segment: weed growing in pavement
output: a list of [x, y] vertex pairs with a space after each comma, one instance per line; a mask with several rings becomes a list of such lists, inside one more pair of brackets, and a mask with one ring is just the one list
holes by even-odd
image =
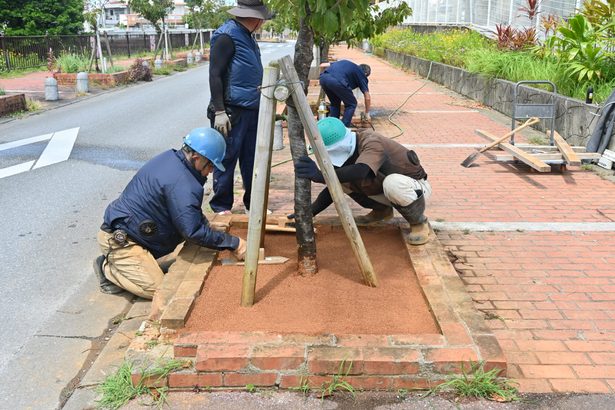
[[154, 74], [157, 75], [170, 75], [173, 71], [173, 69], [167, 66], [164, 66], [158, 69], [154, 69]]
[[38, 101], [28, 98], [26, 98], [26, 109], [28, 112], [32, 112], [37, 111], [42, 109], [42, 104]]
[[403, 401], [404, 400], [407, 398], [408, 394], [408, 390], [403, 388], [399, 388], [397, 392], [397, 398]]
[[519, 399], [517, 387], [513, 381], [504, 377], [497, 377], [502, 370], [494, 369], [487, 371], [484, 370], [484, 362], [472, 363], [469, 373], [465, 371], [465, 368], [462, 363], [462, 375], [449, 375], [449, 380], [429, 390], [428, 395], [451, 390], [458, 396], [463, 397], [482, 398], [502, 402], [518, 401]]
[[137, 386], [133, 384], [131, 375], [133, 371], [133, 364], [125, 361], [120, 367], [115, 374], [110, 375], [97, 387], [97, 391], [102, 397], [97, 402], [101, 408], [110, 409], [118, 409], [132, 399], [141, 395], [150, 395], [155, 404], [162, 408], [167, 398], [167, 387], [157, 388], [150, 388], [144, 385], [144, 380], [152, 380], [155, 382], [164, 378], [170, 373], [177, 369], [185, 367], [185, 362], [173, 359], [159, 364], [154, 367], [142, 370], [140, 380]]
[[344, 390], [352, 394], [353, 398], [355, 397], [355, 388], [348, 382], [342, 379], [349, 374], [352, 368], [352, 362], [349, 362], [348, 367], [345, 373], [343, 372], [344, 368], [345, 361], [342, 361], [338, 372], [335, 376], [334, 374], [331, 382], [323, 382], [321, 389], [321, 399], [333, 395], [337, 391]]
[[590, 164], [583, 164], [582, 166], [581, 164], [581, 169], [587, 171], [591, 171], [593, 170], [593, 166]]
[[541, 136], [532, 136], [528, 138], [528, 143], [534, 145], [547, 145], [547, 140], [545, 137]]
[[308, 380], [302, 376], [300, 380], [300, 385], [296, 387], [291, 387], [290, 390], [293, 390], [301, 392], [304, 396], [307, 396], [311, 390], [309, 386]]
[[246, 387], [246, 391], [250, 393], [254, 393], [256, 392], [256, 388], [254, 384], [247, 384]]

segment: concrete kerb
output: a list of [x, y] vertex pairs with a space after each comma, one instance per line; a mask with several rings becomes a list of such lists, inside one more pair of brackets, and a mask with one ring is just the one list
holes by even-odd
[[125, 359], [125, 352], [140, 327], [149, 314], [150, 308], [150, 302], [141, 299], [135, 302], [118, 328], [103, 349], [84, 377], [75, 389], [70, 397], [64, 405], [63, 409], [68, 410], [76, 410], [97, 408], [97, 401], [99, 396], [96, 390], [99, 384], [103, 382], [106, 377], [116, 372]]

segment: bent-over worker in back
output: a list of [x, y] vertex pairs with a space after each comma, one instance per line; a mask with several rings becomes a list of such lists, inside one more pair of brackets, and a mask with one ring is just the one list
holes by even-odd
[[[415, 152], [390, 139], [370, 130], [355, 133], [346, 128], [339, 119], [328, 117], [318, 122], [318, 127], [328, 154], [344, 191], [361, 206], [372, 210], [369, 214], [357, 218], [357, 222], [368, 223], [390, 219], [393, 215], [394, 207], [411, 226], [411, 232], [407, 240], [409, 244], [418, 245], [427, 243], [429, 234], [429, 226], [424, 215], [426, 200], [431, 194], [431, 187], [427, 179], [427, 175]], [[307, 156], [302, 156], [295, 166], [296, 176], [320, 183], [325, 183], [324, 177], [314, 161]], [[333, 202], [329, 189], [325, 188], [318, 196], [311, 206], [314, 217], [325, 209]]]
[[171, 253], [184, 240], [215, 250], [231, 250], [237, 259], [243, 260], [247, 247], [243, 239], [212, 229], [201, 210], [206, 179], [214, 167], [224, 170], [222, 163], [226, 148], [225, 140], [219, 132], [210, 128], [196, 128], [186, 135], [181, 149], [165, 151], [147, 162], [131, 180], [118, 199], [110, 203], [105, 211], [103, 223], [97, 237], [102, 255], [95, 259], [94, 266], [103, 293], [118, 293], [124, 290], [150, 300], [163, 279], [163, 272], [156, 259]]
[[342, 60], [332, 63], [320, 76], [320, 84], [330, 101], [330, 108], [329, 117], [340, 118], [341, 103], [344, 102], [344, 112], [342, 121], [345, 126], [350, 127], [353, 116], [357, 106], [357, 100], [354, 95], [353, 90], [358, 87], [364, 96], [365, 111], [364, 116], [367, 121], [371, 120], [369, 112], [371, 103], [371, 98], [368, 86], [368, 78], [371, 72], [370, 66], [366, 64], [362, 64], [358, 65], [348, 60]]

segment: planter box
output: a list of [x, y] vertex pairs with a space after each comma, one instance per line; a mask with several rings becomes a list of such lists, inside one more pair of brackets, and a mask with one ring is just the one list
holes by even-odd
[[[512, 113], [512, 97], [515, 83], [505, 80], [488, 78], [479, 74], [471, 73], [460, 68], [399, 53], [386, 49], [379, 49], [374, 52], [385, 59], [412, 71], [424, 77], [429, 76], [429, 80], [440, 84], [456, 92], [492, 108], [510, 117]], [[583, 101], [556, 94], [535, 88], [524, 86], [519, 87], [518, 103], [530, 103], [545, 104], [549, 103], [551, 97], [555, 98], [556, 113], [555, 130], [563, 136], [570, 145], [586, 145], [596, 123], [595, 115], [599, 109], [598, 105], [587, 104]], [[535, 128], [544, 132], [549, 125], [550, 120], [540, 122]], [[615, 138], [611, 138], [610, 149], [615, 149]]]
[[[128, 83], [129, 73], [128, 71], [123, 71], [110, 74], [94, 73], [88, 74], [90, 84], [94, 84], [105, 87], [111, 87]], [[54, 77], [60, 86], [72, 86], [76, 85], [76, 73], [54, 73]]]
[[24, 111], [26, 110], [26, 103], [25, 94], [19, 94], [15, 95], [8, 95], [0, 96], [0, 116], [11, 114], [15, 112]]

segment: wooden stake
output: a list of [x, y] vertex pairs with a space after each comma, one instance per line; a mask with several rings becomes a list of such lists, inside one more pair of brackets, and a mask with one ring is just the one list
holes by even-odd
[[250, 204], [250, 209], [247, 240], [247, 250], [245, 260], [245, 267], [242, 286], [241, 306], [248, 307], [253, 305], [255, 290], [261, 239], [266, 221], [267, 197], [267, 192], [273, 140], [273, 130], [275, 110], [275, 100], [273, 96], [273, 91], [279, 75], [279, 69], [274, 67], [265, 67], [263, 77], [257, 131], [257, 143], [256, 147]]
[[332, 197], [342, 224], [358, 263], [365, 282], [369, 286], [376, 287], [378, 283], [377, 278], [357, 227], [332, 164], [327, 153], [308, 102], [301, 86], [290, 56], [285, 56], [280, 61], [281, 70], [291, 89], [291, 94], [311, 145]]

